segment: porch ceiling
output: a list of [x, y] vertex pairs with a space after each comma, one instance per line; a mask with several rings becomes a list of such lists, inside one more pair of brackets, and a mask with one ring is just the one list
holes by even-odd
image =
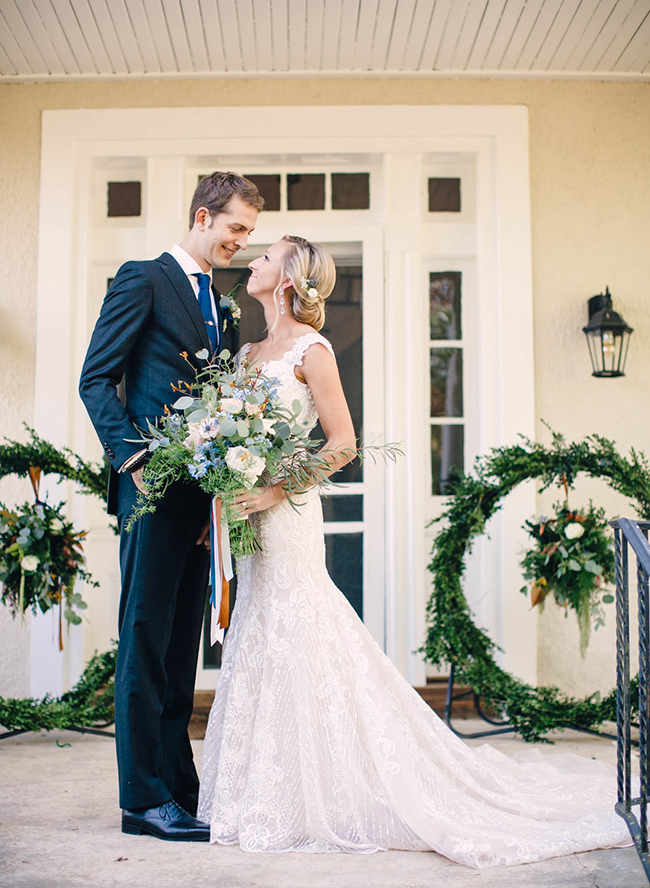
[[0, 81], [231, 76], [335, 76], [381, 75], [650, 80], [650, 0], [0, 0]]

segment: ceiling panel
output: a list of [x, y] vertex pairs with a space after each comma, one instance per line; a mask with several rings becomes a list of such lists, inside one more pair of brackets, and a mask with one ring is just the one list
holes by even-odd
[[564, 77], [586, 79], [650, 79], [650, 0], [0, 0], [0, 81], [147, 77], [242, 76], [290, 73], [326, 76], [330, 74], [397, 74], [439, 76]]

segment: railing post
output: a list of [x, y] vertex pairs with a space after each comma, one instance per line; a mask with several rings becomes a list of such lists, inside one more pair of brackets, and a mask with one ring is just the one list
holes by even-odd
[[650, 626], [649, 622], [648, 577], [640, 562], [637, 568], [638, 605], [639, 611], [639, 716], [640, 782], [641, 786], [640, 805], [640, 820], [642, 851], [648, 852], [647, 825], [648, 769], [648, 680], [650, 673], [648, 656], [649, 652], [648, 646]]
[[[650, 880], [650, 855], [648, 851], [648, 816], [647, 812], [649, 776], [648, 761], [648, 743], [650, 739], [649, 711], [650, 693], [648, 686], [650, 675], [650, 600], [649, 596], [650, 552], [648, 537], [650, 522], [618, 519], [610, 522], [615, 534], [617, 649], [617, 765], [618, 801], [616, 811], [626, 822], [648, 879]], [[640, 798], [632, 798], [631, 759], [631, 713], [629, 579], [628, 552], [631, 547], [635, 556], [637, 569], [639, 670], [638, 681], [640, 792]], [[635, 811], [637, 805], [640, 809], [638, 820]]]
[[615, 528], [616, 607], [617, 645], [617, 754], [618, 802], [629, 805], [631, 797], [631, 766], [630, 705], [630, 645], [629, 622], [629, 595], [627, 561], [627, 544], [619, 528]]

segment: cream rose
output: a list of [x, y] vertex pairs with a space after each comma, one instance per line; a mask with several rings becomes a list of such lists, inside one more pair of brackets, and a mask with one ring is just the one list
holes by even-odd
[[264, 418], [262, 420], [264, 434], [268, 434], [274, 431], [275, 420]]
[[249, 486], [252, 486], [262, 473], [265, 467], [265, 461], [260, 457], [253, 454], [246, 448], [242, 446], [237, 446], [229, 449], [226, 455], [225, 460], [228, 467], [242, 475], [245, 479]]
[[189, 450], [194, 451], [197, 445], [203, 443], [203, 438], [201, 432], [201, 422], [190, 422], [188, 425], [188, 434], [183, 442], [183, 446]]
[[63, 530], [64, 526], [63, 522], [57, 518], [53, 518], [50, 524], [50, 528], [53, 532], [58, 533]]
[[239, 413], [243, 407], [243, 403], [240, 399], [232, 398], [223, 398], [220, 403], [220, 410], [233, 414]]
[[577, 539], [581, 537], [584, 533], [584, 528], [579, 522], [573, 522], [566, 525], [564, 533], [568, 539]]
[[28, 555], [23, 557], [21, 561], [21, 568], [26, 571], [34, 571], [37, 569], [40, 562], [38, 557], [34, 555]]
[[247, 415], [252, 416], [256, 416], [260, 414], [263, 409], [262, 405], [256, 404], [252, 404], [246, 401], [245, 407], [245, 411]]

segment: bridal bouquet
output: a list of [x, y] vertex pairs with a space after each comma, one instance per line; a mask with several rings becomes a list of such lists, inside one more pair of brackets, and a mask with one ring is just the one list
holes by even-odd
[[[142, 514], [152, 512], [170, 484], [176, 481], [196, 481], [202, 489], [220, 501], [219, 508], [229, 529], [229, 549], [235, 557], [251, 554], [258, 545], [250, 521], [242, 519], [234, 505], [234, 494], [241, 489], [258, 490], [283, 480], [290, 502], [293, 494], [323, 480], [329, 462], [315, 452], [323, 443], [309, 438], [310, 428], [299, 418], [303, 407], [295, 400], [290, 411], [282, 407], [277, 396], [277, 380], [232, 360], [228, 352], [223, 352], [218, 363], [198, 373], [195, 385], [185, 383], [173, 389], [180, 395], [169, 412], [154, 426], [150, 424], [143, 436], [151, 455], [142, 475], [148, 494], [139, 496], [138, 504], [127, 525], [128, 531]], [[207, 358], [207, 350], [201, 350], [196, 357]]]

